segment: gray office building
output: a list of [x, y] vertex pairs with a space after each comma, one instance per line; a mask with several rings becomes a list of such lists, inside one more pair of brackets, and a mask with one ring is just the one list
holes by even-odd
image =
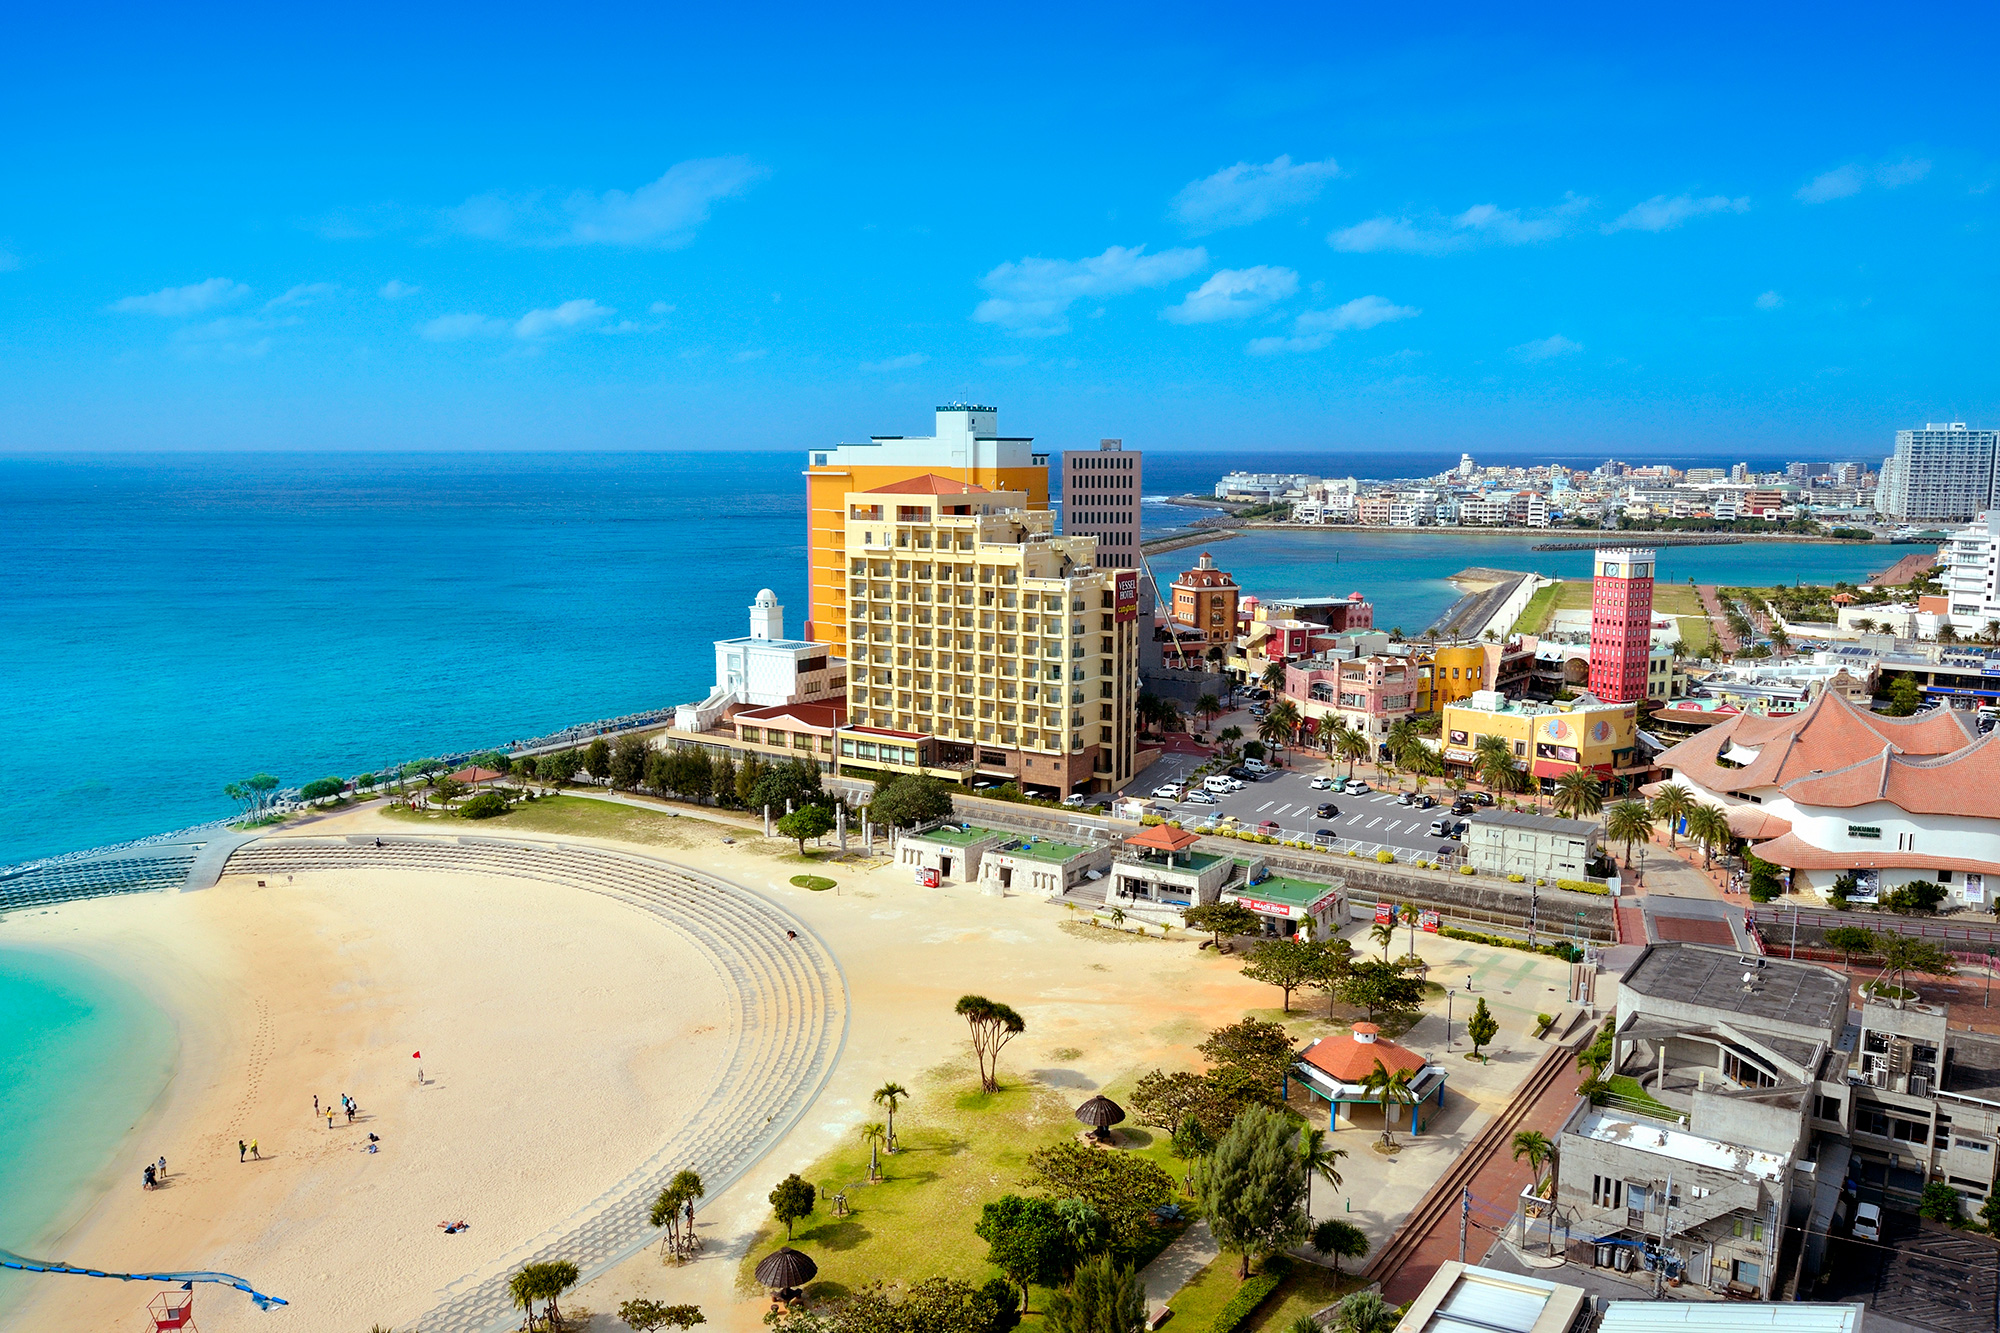
[[1887, 518], [1906, 521], [1967, 520], [1995, 505], [1996, 443], [2000, 443], [2000, 432], [1972, 428], [1960, 423], [1929, 423], [1923, 429], [1898, 431], [1895, 453], [1885, 460], [1876, 494], [1876, 509]]
[[1140, 503], [1143, 475], [1143, 453], [1125, 449], [1120, 439], [1103, 439], [1096, 450], [1065, 450], [1062, 456], [1061, 493], [1063, 534], [1098, 537], [1098, 568], [1140, 569]]

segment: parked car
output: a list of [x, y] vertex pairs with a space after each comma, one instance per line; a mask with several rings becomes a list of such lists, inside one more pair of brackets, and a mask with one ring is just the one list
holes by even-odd
[[1314, 777], [1309, 784], [1312, 790], [1331, 790], [1334, 786], [1334, 782], [1330, 777], [1322, 775]]
[[1471, 794], [1470, 798], [1474, 804], [1484, 807], [1491, 807], [1495, 804], [1491, 793], [1481, 792]]
[[1202, 805], [1218, 805], [1219, 801], [1216, 795], [1203, 790], [1189, 792], [1185, 799], [1187, 803]]
[[1436, 807], [1439, 801], [1425, 793], [1416, 797], [1413, 803], [1417, 808], [1428, 809]]
[[1417, 801], [1413, 793], [1403, 792], [1398, 795], [1395, 805], [1406, 807], [1414, 805]]
[[1852, 1233], [1855, 1238], [1871, 1242], [1880, 1242], [1882, 1230], [1882, 1212], [1879, 1204], [1871, 1202], [1862, 1202], [1857, 1208]]
[[1346, 794], [1357, 795], [1368, 795], [1373, 790], [1365, 780], [1359, 779], [1351, 779], [1345, 787]]
[[1253, 704], [1248, 710], [1249, 715], [1253, 718], [1261, 719], [1266, 715], [1266, 711], [1262, 706]]
[[1436, 837], [1449, 837], [1454, 823], [1450, 818], [1440, 817], [1432, 821], [1429, 828], [1430, 835]]
[[1173, 800], [1181, 798], [1181, 786], [1169, 783], [1156, 788], [1152, 793], [1153, 797]]
[[1233, 789], [1231, 785], [1235, 780], [1223, 774], [1213, 774], [1203, 779], [1202, 788], [1210, 793], [1225, 794]]
[[1090, 799], [1087, 793], [1074, 793], [1064, 799], [1062, 803], [1066, 808], [1080, 808], [1086, 805]]
[[1267, 820], [1257, 826], [1257, 831], [1262, 834], [1275, 836], [1282, 831], [1280, 825], [1274, 821]]
[[1270, 772], [1270, 767], [1264, 760], [1257, 758], [1246, 758], [1242, 764], [1242, 768], [1254, 775], [1260, 776]]
[[1246, 767], [1237, 766], [1226, 770], [1226, 776], [1239, 782], [1246, 783], [1255, 780], [1257, 775]]
[[1314, 831], [1313, 840], [1320, 844], [1331, 844], [1337, 840], [1337, 834], [1331, 829], [1322, 828]]
[[1331, 802], [1322, 802], [1317, 806], [1316, 817], [1323, 819], [1330, 819], [1338, 817], [1339, 812], [1335, 804]]

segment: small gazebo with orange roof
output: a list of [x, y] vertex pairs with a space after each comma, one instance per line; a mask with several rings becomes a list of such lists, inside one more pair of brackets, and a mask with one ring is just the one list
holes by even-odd
[[1124, 839], [1125, 846], [1145, 852], [1163, 854], [1168, 865], [1175, 864], [1175, 857], [1194, 847], [1199, 841], [1199, 836], [1188, 830], [1161, 823], [1146, 828]]
[[498, 779], [503, 774], [494, 770], [473, 765], [449, 774], [449, 780], [475, 788], [484, 783]]
[[1378, 1062], [1391, 1073], [1410, 1072], [1408, 1087], [1411, 1096], [1409, 1133], [1420, 1134], [1425, 1119], [1442, 1105], [1447, 1072], [1426, 1057], [1381, 1036], [1378, 1024], [1357, 1021], [1348, 1035], [1315, 1040], [1301, 1053], [1295, 1068], [1309, 1091], [1329, 1102], [1329, 1129], [1338, 1129], [1338, 1109], [1341, 1104], [1380, 1106], [1380, 1094], [1362, 1086]]

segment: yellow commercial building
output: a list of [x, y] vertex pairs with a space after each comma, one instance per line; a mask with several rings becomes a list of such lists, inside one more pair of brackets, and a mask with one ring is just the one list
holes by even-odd
[[[1138, 571], [1096, 568], [1096, 537], [1055, 535], [1055, 516], [1029, 490], [987, 491], [936, 475], [844, 492], [840, 499], [843, 621], [839, 624], [848, 670], [847, 725], [840, 734], [840, 766], [847, 772], [886, 763], [890, 772], [916, 767], [967, 780], [1013, 781], [1060, 796], [1115, 788], [1136, 771]], [[814, 625], [823, 639], [834, 624]]]
[[836, 655], [848, 655], [848, 568], [846, 495], [934, 476], [983, 491], [1024, 494], [1026, 509], [1048, 509], [1048, 454], [1034, 451], [1032, 437], [998, 437], [996, 408], [964, 404], [936, 407], [936, 435], [929, 437], [875, 436], [870, 443], [809, 452], [807, 469], [809, 597], [805, 639], [830, 644]]
[[1480, 737], [1492, 735], [1504, 739], [1519, 767], [1546, 784], [1579, 767], [1589, 768], [1607, 781], [1645, 770], [1636, 735], [1640, 709], [1636, 703], [1610, 704], [1583, 701], [1538, 703], [1508, 699], [1491, 691], [1480, 691], [1471, 698], [1444, 706], [1441, 730], [1441, 752], [1448, 766], [1476, 774]]
[[1432, 709], [1467, 700], [1473, 693], [1491, 688], [1485, 647], [1477, 644], [1457, 644], [1436, 647], [1432, 652]]

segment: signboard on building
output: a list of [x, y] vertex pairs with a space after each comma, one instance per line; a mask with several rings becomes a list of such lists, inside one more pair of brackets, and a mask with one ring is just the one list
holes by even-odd
[[1377, 902], [1374, 919], [1376, 923], [1392, 923], [1395, 919], [1395, 913], [1394, 904], [1387, 902]]
[[1440, 928], [1440, 914], [1435, 910], [1426, 909], [1420, 914], [1419, 923], [1422, 930], [1431, 933], [1437, 933]]
[[1847, 833], [1850, 838], [1879, 840], [1881, 836], [1881, 828], [1877, 826], [1851, 825], [1847, 825]]
[[1970, 905], [1984, 904], [1986, 898], [1983, 873], [1966, 873], [1963, 878], [1964, 900]]
[[1288, 905], [1271, 903], [1238, 894], [1236, 901], [1252, 911], [1264, 915], [1295, 919], [1299, 914], [1297, 909]]
[[1139, 575], [1135, 572], [1118, 573], [1115, 578], [1114, 607], [1114, 617], [1116, 624], [1137, 621], [1139, 613]]

